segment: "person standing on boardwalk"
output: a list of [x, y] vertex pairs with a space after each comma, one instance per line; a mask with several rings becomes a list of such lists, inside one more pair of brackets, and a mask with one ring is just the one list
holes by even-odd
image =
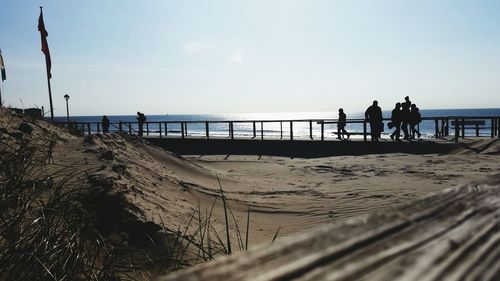
[[401, 121], [401, 103], [397, 102], [395, 106], [391, 113], [391, 119], [392, 125], [395, 129], [393, 133], [389, 137], [393, 140], [400, 141]]
[[347, 139], [348, 137], [349, 139], [350, 135], [345, 129], [346, 123], [346, 115], [341, 107], [338, 112], [339, 112], [338, 123], [337, 122], [338, 132], [337, 131], [338, 136], [337, 139], [342, 140], [343, 140], [342, 137], [345, 133], [347, 135]]
[[138, 126], [139, 128], [138, 135], [142, 137], [143, 135], [143, 125], [146, 120], [146, 116], [142, 113], [138, 111], [137, 114]]
[[105, 114], [102, 118], [102, 123], [103, 133], [109, 133], [109, 130], [110, 122], [107, 116]]
[[408, 130], [408, 126], [410, 121], [411, 115], [410, 111], [411, 103], [411, 102], [408, 95], [405, 98], [405, 102], [402, 103], [402, 121], [401, 128], [404, 134], [404, 139], [409, 141], [410, 137]]
[[382, 111], [380, 107], [378, 105], [378, 101], [374, 100], [372, 105], [366, 110], [365, 115], [365, 119], [370, 123], [370, 127], [371, 141], [378, 142], [378, 141], [380, 137], [383, 125]]
[[420, 140], [421, 134], [417, 128], [415, 126], [419, 124], [421, 121], [421, 115], [418, 108], [415, 104], [412, 104], [411, 106], [410, 117], [410, 128], [411, 138], [414, 139], [415, 139], [415, 134], [417, 134], [417, 136]]

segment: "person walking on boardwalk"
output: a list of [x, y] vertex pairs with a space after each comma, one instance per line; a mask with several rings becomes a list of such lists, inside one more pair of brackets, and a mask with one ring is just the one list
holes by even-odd
[[419, 111], [419, 108], [414, 104], [412, 104], [410, 109], [410, 128], [411, 138], [414, 139], [415, 139], [415, 135], [416, 133], [419, 140], [421, 136], [421, 134], [417, 128], [416, 127], [421, 121], [421, 115]]
[[102, 123], [103, 133], [109, 133], [109, 130], [110, 122], [107, 116], [105, 114], [102, 118]]
[[371, 106], [365, 111], [365, 119], [370, 123], [370, 127], [371, 141], [378, 142], [378, 141], [380, 137], [383, 125], [382, 111], [380, 107], [378, 105], [378, 101], [375, 100]]
[[402, 121], [401, 128], [404, 134], [404, 138], [405, 140], [409, 140], [410, 138], [408, 127], [410, 121], [411, 115], [410, 111], [411, 103], [411, 102], [408, 95], [405, 98], [405, 102], [402, 103]]
[[401, 103], [397, 102], [395, 106], [391, 113], [391, 119], [392, 127], [395, 128], [394, 132], [389, 137], [393, 140], [400, 141], [401, 127]]
[[138, 111], [137, 114], [138, 126], [139, 128], [138, 135], [142, 137], [143, 135], [143, 125], [145, 121], [146, 123], [146, 116], [142, 113]]
[[338, 121], [337, 125], [338, 129], [337, 134], [338, 135], [337, 139], [342, 140], [344, 139], [342, 138], [344, 134], [347, 135], [347, 139], [348, 137], [349, 139], [350, 135], [345, 129], [346, 123], [346, 115], [341, 107], [338, 111], [339, 113]]

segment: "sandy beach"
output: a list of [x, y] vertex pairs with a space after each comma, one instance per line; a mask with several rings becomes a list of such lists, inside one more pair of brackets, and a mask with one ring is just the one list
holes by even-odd
[[[292, 235], [326, 223], [336, 222], [354, 216], [392, 208], [446, 188], [460, 185], [496, 174], [500, 169], [498, 158], [500, 141], [493, 139], [466, 140], [468, 148], [463, 148], [448, 154], [413, 155], [409, 154], [388, 154], [357, 156], [339, 156], [307, 159], [269, 156], [228, 155], [194, 155], [178, 156], [158, 147], [152, 146], [137, 138], [114, 135], [94, 135], [86, 139], [74, 138], [65, 143], [59, 143], [54, 154], [55, 162], [84, 167], [99, 167], [98, 176], [113, 179], [115, 191], [123, 192], [131, 204], [140, 210], [145, 220], [159, 224], [163, 221], [170, 230], [183, 229], [196, 209], [208, 210], [215, 201], [214, 221], [220, 234], [224, 232], [224, 215], [217, 176], [240, 228], [245, 224], [248, 207], [250, 207], [250, 245], [269, 242], [279, 228], [279, 237]], [[235, 234], [236, 225], [231, 221], [230, 225]], [[103, 158], [109, 151], [112, 159]]]
[[[379, 212], [386, 212], [437, 191], [498, 175], [500, 168], [500, 139], [479, 138], [464, 139], [459, 149], [446, 154], [429, 154], [421, 155], [397, 153], [376, 154], [360, 156], [337, 156], [314, 158], [296, 158], [260, 155], [176, 155], [164, 149], [151, 145], [140, 137], [121, 134], [99, 134], [83, 137], [76, 137], [61, 129], [42, 121], [29, 121], [33, 128], [32, 137], [57, 135], [52, 155], [53, 161], [47, 166], [50, 171], [63, 171], [62, 175], [73, 175], [85, 185], [89, 193], [111, 196], [120, 195], [119, 211], [108, 206], [106, 201], [97, 207], [102, 213], [101, 222], [103, 234], [111, 240], [130, 239], [129, 227], [131, 219], [139, 230], [153, 233], [162, 229], [176, 235], [186, 235], [194, 241], [200, 240], [199, 227], [210, 212], [210, 227], [214, 234], [224, 238], [226, 225], [221, 190], [221, 186], [232, 215], [229, 220], [230, 237], [233, 243], [232, 253], [238, 252], [243, 248], [241, 236], [246, 236], [246, 219], [250, 214], [248, 240], [249, 247], [272, 242], [276, 235], [280, 239], [288, 237], [349, 218]], [[14, 130], [24, 121], [3, 111], [0, 126], [9, 130]], [[200, 262], [200, 257], [194, 252], [187, 252], [180, 267], [187, 267]], [[156, 274], [166, 273], [163, 269]]]

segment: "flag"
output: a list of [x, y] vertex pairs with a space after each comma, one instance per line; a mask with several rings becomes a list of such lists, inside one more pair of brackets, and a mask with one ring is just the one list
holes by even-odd
[[46, 60], [46, 65], [49, 78], [50, 80], [51, 76], [51, 61], [49, 49], [47, 39], [48, 34], [45, 28], [44, 22], [43, 19], [43, 14], [41, 9], [40, 11], [40, 15], [38, 21], [38, 30], [40, 31], [41, 39], [41, 51], [45, 54]]
[[4, 63], [1, 50], [0, 48], [0, 69], [2, 82], [6, 80], [6, 75]]

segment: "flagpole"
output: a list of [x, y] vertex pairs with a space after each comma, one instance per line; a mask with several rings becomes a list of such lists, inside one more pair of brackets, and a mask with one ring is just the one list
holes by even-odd
[[48, 89], [49, 95], [50, 107], [51, 117], [51, 121], [54, 121], [54, 116], [53, 105], [51, 92], [50, 75], [50, 74], [47, 63], [47, 56], [46, 58], [46, 67], [47, 77]]
[[[51, 91], [50, 76], [50, 72], [48, 64], [48, 59], [47, 55], [45, 55], [46, 67], [47, 79], [49, 95], [50, 106], [51, 120], [52, 121], [54, 121], [54, 115], [52, 98]], [[42, 14], [42, 10], [43, 8], [41, 5], [40, 7], [40, 11]]]

